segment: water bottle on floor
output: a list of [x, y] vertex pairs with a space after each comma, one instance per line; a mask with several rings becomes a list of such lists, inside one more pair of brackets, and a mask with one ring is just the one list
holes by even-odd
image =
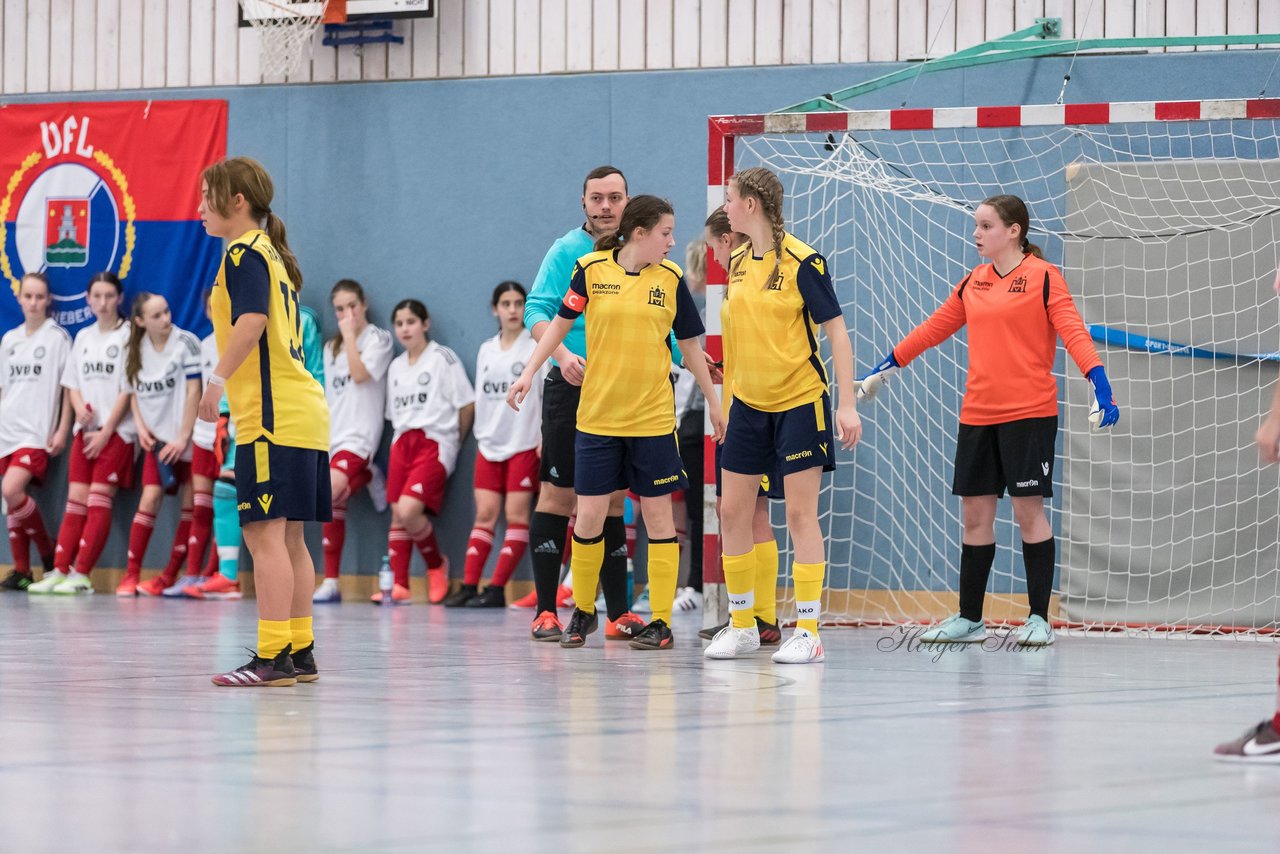
[[379, 589], [381, 593], [381, 604], [385, 606], [393, 605], [392, 593], [393, 589], [393, 574], [389, 564], [389, 555], [384, 555], [381, 564], [378, 574], [378, 579]]

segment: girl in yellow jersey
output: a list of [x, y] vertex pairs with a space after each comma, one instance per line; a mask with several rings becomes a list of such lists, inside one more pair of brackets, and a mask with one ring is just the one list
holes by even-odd
[[[587, 356], [575, 440], [577, 512], [571, 567], [577, 607], [560, 642], [564, 647], [580, 647], [597, 626], [595, 595], [605, 551], [603, 529], [612, 493], [628, 487], [638, 495], [648, 534], [649, 589], [654, 618], [630, 643], [635, 649], [670, 649], [675, 643], [669, 626], [677, 581], [679, 553], [672, 513], [671, 493], [688, 486], [676, 441], [675, 404], [669, 373], [671, 358], [668, 341], [673, 330], [687, 367], [692, 371], [708, 401], [716, 401], [708, 367], [698, 339], [705, 330], [679, 267], [665, 258], [673, 245], [674, 213], [669, 202], [643, 194], [628, 201], [617, 233], [600, 238], [595, 251], [578, 259], [562, 305], [507, 397], [513, 407], [523, 400], [541, 366], [561, 342], [579, 315], [585, 315]], [[723, 418], [713, 406], [712, 421], [717, 439], [723, 435]]]
[[[754, 582], [753, 609], [760, 645], [776, 647], [781, 643], [781, 632], [776, 615], [776, 592], [779, 573], [777, 544], [770, 517], [768, 500], [783, 500], [782, 479], [775, 468], [761, 479], [752, 519], [752, 553], [757, 561]], [[728, 216], [721, 205], [707, 218], [703, 238], [716, 263], [725, 270], [730, 268], [732, 254], [746, 242], [747, 238], [730, 227]], [[723, 445], [717, 445], [715, 459], [717, 510], [719, 516], [722, 487], [720, 463]], [[699, 633], [700, 638], [711, 640], [731, 624], [727, 621], [722, 624], [703, 628]], [[721, 301], [722, 342], [729, 339], [727, 301]], [[723, 361], [713, 369], [713, 379], [721, 380], [726, 390], [732, 388], [732, 377], [728, 375], [716, 376], [725, 365]], [[732, 395], [727, 391], [723, 394], [722, 411], [728, 420]]]
[[201, 420], [215, 421], [224, 386], [237, 437], [235, 469], [238, 506], [244, 539], [254, 559], [259, 616], [257, 652], [248, 664], [212, 679], [216, 685], [231, 687], [283, 686], [317, 679], [311, 614], [314, 565], [303, 538], [303, 522], [331, 519], [331, 494], [328, 459], [329, 415], [322, 387], [304, 367], [299, 300], [301, 273], [286, 240], [284, 224], [269, 208], [275, 191], [267, 171], [253, 159], [238, 156], [212, 165], [203, 172], [200, 216], [209, 234], [229, 241], [210, 303], [220, 358], [198, 407]]
[[782, 213], [783, 187], [774, 173], [757, 166], [737, 173], [729, 180], [724, 207], [732, 229], [747, 236], [747, 242], [733, 253], [725, 296], [725, 372], [730, 378], [725, 392], [734, 396], [721, 461], [723, 562], [732, 623], [715, 637], [704, 653], [711, 658], [732, 658], [760, 648], [759, 632], [753, 618], [757, 563], [751, 526], [762, 476], [777, 470], [782, 474], [788, 526], [794, 545], [793, 577], [799, 615], [795, 633], [772, 657], [776, 663], [821, 662], [825, 656], [817, 631], [825, 568], [825, 541], [818, 517], [818, 497], [822, 473], [834, 469], [831, 402], [817, 335], [820, 326], [830, 343], [840, 403], [835, 415], [835, 435], [848, 450], [861, 438], [861, 424], [855, 409], [852, 348], [824, 256], [785, 231]]

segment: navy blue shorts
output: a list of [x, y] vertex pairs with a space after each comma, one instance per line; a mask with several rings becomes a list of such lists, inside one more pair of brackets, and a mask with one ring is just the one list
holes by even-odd
[[681, 458], [675, 433], [649, 437], [607, 437], [577, 431], [575, 442], [576, 463], [574, 489], [577, 494], [591, 496], [608, 495], [620, 489], [629, 489], [640, 497], [659, 497], [687, 488], [688, 483]]
[[[762, 475], [758, 495], [772, 500], [785, 500], [782, 476], [775, 471]], [[716, 495], [718, 499], [722, 493], [721, 472], [721, 463], [723, 443], [716, 443], [715, 448], [715, 455]]]
[[331, 521], [332, 505], [328, 451], [274, 445], [264, 438], [246, 445], [237, 445], [235, 453], [235, 473], [238, 509], [241, 524], [282, 518], [291, 521]]
[[729, 411], [729, 420], [721, 458], [721, 468], [731, 472], [750, 475], [770, 475], [772, 479], [819, 466], [825, 471], [834, 471], [834, 450], [830, 398], [825, 392], [820, 399], [782, 412], [767, 412], [755, 409], [735, 398]]

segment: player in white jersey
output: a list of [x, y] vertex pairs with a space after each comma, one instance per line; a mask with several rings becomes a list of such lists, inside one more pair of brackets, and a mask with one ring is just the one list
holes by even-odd
[[[142, 494], [131, 526], [126, 574], [116, 595], [142, 594], [156, 596], [173, 586], [186, 555], [192, 519], [193, 496], [190, 482], [191, 442], [201, 392], [200, 345], [196, 336], [172, 325], [169, 307], [163, 296], [142, 292], [134, 299], [122, 387], [131, 394], [131, 403], [140, 446], [145, 453]], [[176, 494], [181, 489], [181, 518], [172, 545], [168, 564], [161, 574], [139, 583], [141, 567], [164, 494]]]
[[[443, 601], [447, 607], [505, 607], [505, 586], [527, 549], [529, 523], [533, 497], [538, 488], [540, 467], [542, 375], [531, 392], [534, 404], [517, 412], [506, 405], [506, 395], [511, 383], [519, 376], [537, 344], [522, 323], [526, 291], [518, 282], [504, 281], [494, 289], [490, 307], [499, 323], [499, 333], [482, 344], [477, 355], [475, 389], [475, 435], [480, 450], [475, 457], [474, 486], [476, 513], [467, 548], [462, 587]], [[492, 578], [482, 593], [478, 589], [483, 570], [494, 543], [495, 526], [505, 510], [506, 531]]]
[[390, 333], [369, 323], [367, 317], [368, 306], [363, 287], [353, 279], [341, 279], [331, 289], [331, 301], [338, 324], [338, 332], [324, 347], [324, 382], [326, 398], [330, 411], [330, 453], [329, 460], [332, 502], [332, 520], [323, 524], [325, 578], [313, 595], [313, 602], [340, 602], [341, 598], [338, 582], [345, 538], [347, 506], [351, 496], [368, 485], [378, 511], [385, 510], [385, 480], [371, 460], [380, 443], [383, 428], [386, 390], [385, 376], [393, 354], [393, 343]]
[[26, 492], [32, 481], [41, 484], [47, 471], [48, 458], [64, 451], [70, 427], [70, 409], [59, 381], [72, 344], [69, 334], [49, 316], [52, 301], [48, 279], [38, 272], [25, 275], [19, 283], [18, 300], [24, 315], [24, 323], [0, 337], [0, 473], [14, 570], [0, 584], [0, 590], [26, 590], [31, 584], [30, 547], [34, 542], [47, 574], [53, 569], [54, 547], [35, 501]]
[[[453, 473], [461, 443], [474, 420], [474, 390], [455, 352], [429, 339], [430, 320], [426, 307], [418, 300], [406, 299], [397, 304], [391, 316], [396, 338], [406, 350], [388, 368], [386, 412], [394, 431], [387, 478], [387, 498], [394, 510], [388, 550], [395, 578], [393, 600], [407, 601], [412, 542], [426, 561], [430, 603], [437, 604], [446, 597], [449, 581], [447, 560], [439, 551], [430, 517], [439, 514], [447, 478]], [[374, 601], [381, 602], [381, 593], [374, 595]]]
[[134, 469], [135, 433], [127, 395], [119, 389], [129, 328], [120, 315], [122, 288], [119, 278], [109, 270], [95, 274], [89, 283], [87, 301], [95, 316], [95, 323], [77, 333], [61, 381], [68, 395], [74, 414], [74, 433], [69, 454], [68, 497], [55, 548], [54, 571], [29, 587], [27, 592], [69, 594], [93, 592], [89, 576], [105, 546], [110, 532], [113, 500], [119, 488], [132, 488]]

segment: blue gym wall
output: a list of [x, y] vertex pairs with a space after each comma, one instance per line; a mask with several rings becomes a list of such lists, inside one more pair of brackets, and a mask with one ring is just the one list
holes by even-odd
[[[626, 171], [632, 190], [670, 197], [677, 211], [678, 248], [698, 235], [705, 214], [706, 115], [768, 111], [883, 74], [895, 65], [850, 65], [241, 88], [200, 89], [113, 93], [110, 99], [221, 98], [230, 101], [228, 152], [258, 157], [277, 179], [276, 211], [283, 216], [306, 278], [303, 300], [318, 310], [329, 333], [334, 327], [326, 302], [328, 287], [340, 277], [354, 277], [366, 285], [374, 320], [383, 326], [396, 299], [419, 297], [431, 308], [433, 337], [457, 351], [472, 375], [477, 346], [495, 330], [486, 299], [496, 282], [510, 278], [530, 284], [549, 243], [579, 222], [581, 177], [592, 166], [611, 162]], [[1239, 50], [1212, 53], [1081, 57], [1075, 64], [1067, 94], [1068, 102], [1255, 97], [1276, 61], [1275, 51]], [[1055, 57], [928, 76], [864, 97], [860, 108], [1054, 103], [1070, 60]], [[465, 445], [440, 523], [443, 546], [459, 572], [471, 519], [471, 462], [475, 443]], [[385, 547], [386, 518], [375, 515], [365, 496], [355, 498], [349, 517], [346, 568], [374, 572]], [[123, 566], [133, 496], [125, 493], [117, 507], [113, 535], [101, 565]], [[65, 462], [57, 463], [39, 502], [55, 529], [65, 498]], [[164, 564], [177, 510], [168, 507], [157, 527], [145, 565]], [[106, 98], [45, 96], [8, 98], [10, 103]], [[860, 353], [863, 367], [879, 354]]]

